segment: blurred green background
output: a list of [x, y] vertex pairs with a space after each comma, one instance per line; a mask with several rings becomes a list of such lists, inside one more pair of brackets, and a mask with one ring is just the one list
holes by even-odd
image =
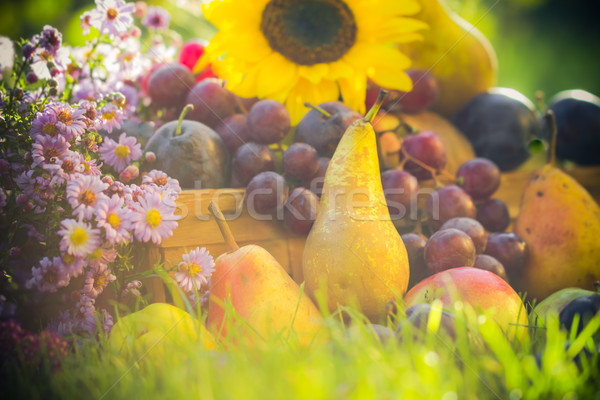
[[[537, 90], [543, 90], [548, 98], [560, 90], [577, 88], [584, 89], [600, 96], [600, 24], [598, 20], [600, 13], [600, 2], [596, 0], [447, 0], [450, 7], [464, 18], [473, 23], [489, 38], [497, 53], [499, 64], [499, 86], [513, 87], [532, 99]], [[74, 45], [82, 44], [81, 29], [79, 25], [79, 14], [94, 7], [93, 0], [19, 0], [0, 3], [0, 34], [13, 38], [28, 37], [39, 32], [46, 23], [61, 29], [67, 43]], [[171, 27], [185, 39], [210, 35], [210, 27], [202, 21], [200, 10], [201, 0], [180, 0], [162, 1], [148, 1], [149, 4], [160, 4], [171, 12], [173, 17]]]

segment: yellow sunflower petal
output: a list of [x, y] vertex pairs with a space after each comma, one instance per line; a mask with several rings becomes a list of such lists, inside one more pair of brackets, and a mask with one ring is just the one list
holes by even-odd
[[404, 36], [414, 34], [415, 31], [423, 31], [429, 29], [429, 26], [424, 22], [411, 18], [397, 17], [395, 18], [390, 18], [376, 25], [374, 24], [367, 24], [363, 27], [359, 27], [358, 31], [357, 40], [361, 41], [384, 42], [397, 42], [402, 40]]
[[409, 67], [411, 63], [411, 59], [395, 47], [383, 44], [369, 43], [356, 43], [354, 47], [344, 56], [344, 60], [353, 66], [362, 70], [366, 70], [382, 66], [389, 68], [405, 69]]
[[335, 80], [344, 77], [348, 77], [353, 76], [354, 70], [349, 64], [342, 60], [338, 60], [329, 64], [330, 73], [329, 74], [329, 78]]
[[298, 78], [298, 67], [277, 52], [272, 52], [264, 61], [259, 64], [258, 68], [259, 70], [257, 78], [257, 93], [258, 97], [267, 97], [277, 92], [289, 90], [296, 82]]
[[221, 31], [235, 28], [238, 24], [244, 24], [244, 28], [250, 26], [260, 30], [260, 22], [263, 9], [269, 0], [254, 0], [251, 2], [242, 2], [226, 0], [224, 1], [214, 1], [202, 5], [202, 9], [204, 17], [215, 25]]
[[347, 78], [343, 78], [338, 80], [341, 95], [345, 104], [362, 114], [365, 114], [365, 101], [366, 93], [367, 77], [363, 74]]
[[319, 63], [321, 64], [316, 64], [311, 66], [299, 65], [298, 68], [299, 75], [305, 78], [309, 81], [313, 83], [319, 83], [329, 72], [329, 64]]
[[314, 104], [320, 104], [326, 101], [330, 101], [337, 100], [338, 96], [339, 90], [335, 82], [328, 80], [324, 80], [318, 84], [314, 84], [304, 78], [299, 78], [295, 87], [290, 91], [285, 104], [290, 114], [291, 122], [295, 126], [310, 109], [303, 104], [307, 102]]
[[372, 69], [374, 70], [368, 75], [376, 84], [384, 88], [393, 89], [407, 92], [412, 90], [412, 81], [408, 75], [402, 70], [388, 68], [382, 67]]
[[363, 17], [374, 15], [379, 15], [385, 18], [398, 15], [413, 15], [417, 13], [421, 10], [421, 6], [419, 2], [415, 0], [371, 0], [367, 1], [357, 0], [345, 0], [345, 3], [349, 6], [357, 20]]

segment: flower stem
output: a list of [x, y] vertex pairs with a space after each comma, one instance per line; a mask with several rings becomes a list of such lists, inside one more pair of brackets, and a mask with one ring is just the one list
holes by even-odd
[[312, 108], [320, 113], [326, 118], [330, 118], [331, 116], [331, 114], [318, 105], [314, 105], [308, 102], [305, 102], [304, 105], [306, 107]]
[[380, 91], [378, 97], [376, 101], [371, 108], [367, 113], [364, 118], [365, 123], [366, 122], [372, 122], [374, 118], [378, 112], [382, 104], [384, 99], [387, 94], [387, 91], [380, 89]]
[[237, 244], [228, 224], [219, 208], [214, 201], [211, 201], [208, 208], [211, 213], [215, 219], [220, 230], [224, 238], [225, 242], [231, 251], [235, 251], [239, 249], [238, 243]]
[[174, 136], [177, 136], [181, 134], [182, 127], [182, 123], [185, 117], [189, 111], [194, 109], [194, 106], [191, 104], [187, 104], [183, 109], [179, 117], [177, 127]]

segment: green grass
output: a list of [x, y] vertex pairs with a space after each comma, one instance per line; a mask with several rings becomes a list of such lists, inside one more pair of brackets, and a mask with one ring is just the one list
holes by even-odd
[[342, 324], [338, 315], [327, 316], [322, 330], [328, 340], [317, 340], [307, 348], [298, 347], [292, 336], [277, 337], [251, 346], [235, 337], [237, 346], [222, 342], [217, 350], [207, 351], [198, 343], [191, 343], [183, 348], [171, 348], [160, 358], [151, 350], [141, 359], [125, 359], [108, 345], [106, 336], [97, 341], [81, 342], [63, 362], [58, 372], [20, 370], [14, 371], [3, 391], [13, 398], [45, 399], [50, 398], [121, 399], [153, 398], [184, 399], [190, 398], [213, 399], [414, 399], [600, 399], [600, 377], [597, 348], [592, 337], [600, 328], [600, 315], [596, 316], [579, 337], [560, 330], [556, 320], [549, 321], [541, 340], [532, 340], [525, 344], [509, 342], [497, 326], [484, 318], [473, 324], [464, 323], [460, 313], [455, 341], [441, 331], [417, 331], [405, 323], [397, 340], [380, 341], [361, 316], [351, 310], [344, 310], [352, 316], [350, 326]]

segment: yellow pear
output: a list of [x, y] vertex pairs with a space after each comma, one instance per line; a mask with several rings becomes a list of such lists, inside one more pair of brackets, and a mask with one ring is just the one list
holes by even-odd
[[[554, 166], [554, 154], [555, 140], [552, 139], [550, 149], [551, 155], [549, 164], [536, 171], [526, 186], [521, 202], [520, 211], [514, 225], [514, 232], [525, 240], [529, 249], [529, 261], [515, 283], [519, 290], [526, 291], [529, 298], [536, 298], [538, 301], [563, 288], [576, 287], [593, 290], [594, 282], [600, 278], [600, 208], [591, 195], [574, 179]], [[550, 111], [546, 116], [552, 137], [555, 138], [554, 121]]]
[[419, 0], [421, 11], [414, 17], [428, 24], [430, 29], [422, 32], [424, 40], [419, 42], [413, 42], [400, 45], [400, 49], [408, 55], [413, 62], [411, 68], [429, 70], [438, 80], [440, 91], [440, 96], [437, 102], [433, 105], [432, 109], [446, 116], [452, 115], [474, 96], [494, 86], [497, 78], [497, 61], [495, 53], [490, 43], [484, 35], [472, 25], [454, 13], [448, 8], [443, 0]]
[[308, 293], [319, 302], [320, 296], [326, 296], [328, 310], [333, 311], [340, 305], [357, 307], [370, 319], [375, 322], [384, 315], [386, 303], [400, 296], [406, 291], [409, 275], [408, 260], [405, 247], [390, 218], [381, 183], [375, 133], [370, 122], [380, 106], [381, 97], [365, 118], [354, 122], [347, 128], [328, 166], [316, 220], [308, 236], [303, 255], [303, 272]]

